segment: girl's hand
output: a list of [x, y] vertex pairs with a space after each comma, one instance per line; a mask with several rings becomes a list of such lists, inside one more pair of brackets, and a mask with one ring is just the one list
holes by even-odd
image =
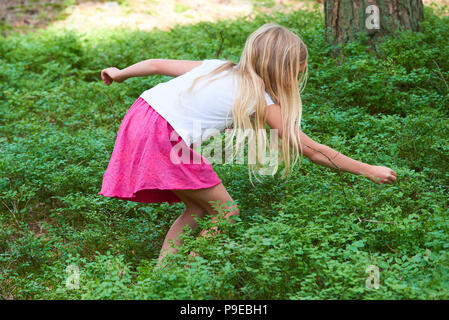
[[105, 84], [109, 86], [113, 81], [120, 83], [125, 80], [120, 76], [121, 72], [122, 71], [117, 68], [113, 67], [109, 67], [111, 68], [107, 68], [101, 71], [101, 77]]
[[396, 179], [396, 173], [391, 169], [387, 167], [379, 166], [370, 166], [370, 170], [366, 173], [362, 174], [366, 177], [372, 181], [379, 184], [383, 184], [387, 183], [392, 184]]

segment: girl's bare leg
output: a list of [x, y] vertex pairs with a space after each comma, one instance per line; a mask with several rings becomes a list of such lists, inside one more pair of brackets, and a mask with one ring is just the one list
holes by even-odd
[[[228, 201], [233, 201], [223, 184], [221, 183], [213, 187], [201, 189], [171, 190], [186, 204], [186, 210], [174, 223], [168, 232], [164, 241], [158, 261], [159, 265], [167, 253], [176, 252], [177, 248], [170, 248], [170, 239], [173, 239], [175, 247], [182, 244], [182, 240], [176, 239], [183, 228], [188, 223], [193, 230], [198, 226], [193, 216], [203, 217], [208, 212], [212, 217], [212, 222], [216, 222], [216, 214], [223, 214], [212, 207], [211, 200], [215, 203], [219, 200], [219, 204], [227, 204]], [[233, 204], [231, 208], [227, 205], [223, 207], [230, 210], [224, 217], [228, 218], [233, 215], [239, 215], [239, 209]], [[217, 228], [213, 227], [209, 230], [204, 230], [201, 232], [201, 236], [208, 236], [218, 233]], [[194, 252], [191, 252], [192, 257], [196, 255]], [[214, 232], [210, 232], [213, 228]]]
[[196, 229], [198, 225], [194, 218], [197, 217], [201, 218], [206, 214], [205, 210], [194, 202], [180, 194], [177, 194], [184, 203], [186, 207], [185, 211], [182, 215], [178, 217], [169, 230], [164, 240], [158, 260], [158, 264], [160, 264], [162, 260], [168, 253], [172, 253], [177, 252], [176, 248], [170, 248], [170, 240], [173, 240], [175, 247], [177, 247], [182, 244], [182, 240], [178, 238], [179, 234], [184, 232], [181, 230], [188, 224], [192, 229]]
[[[176, 194], [188, 199], [194, 202], [205, 210], [206, 212], [212, 216], [211, 220], [214, 224], [217, 220], [216, 214], [224, 214], [223, 212], [219, 212], [213, 207], [211, 202], [215, 203], [218, 201], [220, 205], [224, 205], [223, 208], [228, 210], [224, 217], [227, 219], [232, 216], [239, 214], [239, 210], [237, 206], [233, 205], [229, 206], [227, 203], [233, 200], [222, 183], [221, 183], [213, 187], [204, 189], [192, 190], [176, 190]], [[216, 227], [212, 227], [211, 229], [207, 230], [203, 230], [200, 235], [205, 236], [213, 235], [219, 233]], [[230, 222], [234, 222], [231, 219]]]

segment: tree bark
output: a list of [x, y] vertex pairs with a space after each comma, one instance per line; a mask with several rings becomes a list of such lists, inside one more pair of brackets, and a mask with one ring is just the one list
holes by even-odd
[[419, 22], [424, 21], [423, 6], [422, 0], [324, 0], [325, 26], [325, 34], [326, 40], [333, 45], [346, 43], [353, 40], [357, 37], [357, 33], [363, 32], [369, 35], [371, 39], [382, 37], [388, 34], [392, 34], [397, 31], [407, 30], [416, 31], [420, 31]]

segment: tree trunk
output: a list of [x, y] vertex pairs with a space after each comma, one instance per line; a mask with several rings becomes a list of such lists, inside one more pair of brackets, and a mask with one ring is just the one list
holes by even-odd
[[324, 0], [325, 26], [325, 31], [326, 41], [334, 45], [348, 42], [356, 38], [358, 32], [366, 32], [372, 39], [391, 34], [398, 30], [403, 30], [420, 31], [419, 23], [424, 19], [422, 0]]

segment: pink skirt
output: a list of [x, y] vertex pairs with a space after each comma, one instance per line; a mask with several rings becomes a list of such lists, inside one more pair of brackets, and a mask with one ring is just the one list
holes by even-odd
[[[221, 181], [206, 158], [196, 152], [186, 144], [169, 123], [140, 96], [128, 110], [120, 126], [109, 163], [103, 178], [102, 187], [99, 195], [137, 202], [149, 203], [158, 202], [167, 202], [171, 204], [182, 200], [170, 190], [210, 188], [222, 182]], [[190, 151], [190, 160], [195, 157], [196, 161], [174, 161], [169, 154], [176, 144], [179, 151], [178, 155], [181, 156], [182, 152]], [[169, 141], [172, 136], [178, 137], [173, 141]], [[183, 147], [183, 151], [179, 150], [179, 146]]]

